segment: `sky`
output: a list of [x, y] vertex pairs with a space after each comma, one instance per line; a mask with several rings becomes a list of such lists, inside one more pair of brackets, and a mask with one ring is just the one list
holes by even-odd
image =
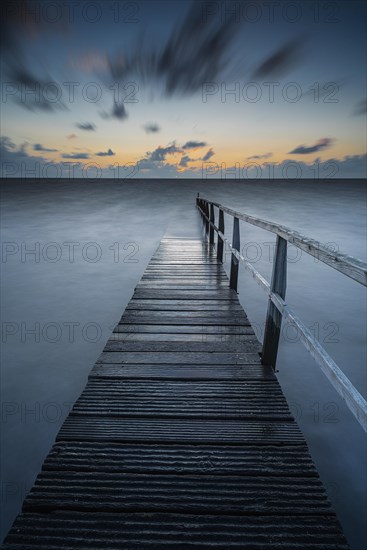
[[285, 0], [217, 1], [132, 1], [4, 0], [1, 4], [1, 177], [169, 178], [297, 178], [366, 177], [366, 4], [362, 1]]

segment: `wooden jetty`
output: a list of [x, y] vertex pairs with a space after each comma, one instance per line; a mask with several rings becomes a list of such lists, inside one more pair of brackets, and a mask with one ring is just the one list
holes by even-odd
[[212, 244], [193, 239], [175, 238], [161, 241], [119, 322], [92, 370], [86, 387], [63, 425], [38, 477], [2, 547], [6, 550], [57, 549], [227, 549], [304, 549], [345, 550], [349, 548], [308, 451], [306, 442], [291, 413], [272, 367], [261, 363], [259, 343]]

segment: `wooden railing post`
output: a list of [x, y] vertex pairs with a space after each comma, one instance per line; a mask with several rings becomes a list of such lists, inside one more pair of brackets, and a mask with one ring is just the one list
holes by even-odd
[[[210, 245], [214, 245], [214, 228], [210, 223], [209, 230], [209, 241]], [[213, 204], [210, 204], [210, 222], [214, 224], [215, 222], [215, 217], [214, 208]]]
[[[262, 352], [262, 364], [271, 366], [275, 369], [277, 355], [279, 343], [282, 318], [282, 314], [269, 298]], [[277, 236], [276, 251], [273, 266], [272, 278], [270, 290], [274, 293], [279, 295], [284, 300], [286, 292], [287, 268], [287, 241], [281, 237]]]
[[[207, 201], [205, 201], [204, 206], [204, 211], [207, 217], [208, 219], [209, 217], [209, 205]], [[204, 218], [205, 222], [205, 226], [206, 234], [210, 233], [209, 232], [209, 220]]]
[[[239, 260], [232, 252], [231, 259], [230, 282], [230, 288], [234, 289], [237, 293], [238, 281], [238, 276]], [[240, 249], [240, 240], [239, 223], [239, 219], [236, 217], [234, 217], [233, 225], [233, 229], [232, 248], [236, 249], [239, 253]]]
[[[217, 249], [217, 260], [223, 263], [223, 241], [222, 237], [221, 237], [218, 232]], [[218, 225], [219, 230], [223, 235], [225, 230], [224, 223], [224, 215], [223, 211], [219, 208], [219, 227]]]

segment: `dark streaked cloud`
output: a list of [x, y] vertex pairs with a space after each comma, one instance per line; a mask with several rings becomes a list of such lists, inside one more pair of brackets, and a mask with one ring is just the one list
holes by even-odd
[[160, 128], [158, 124], [154, 123], [146, 123], [143, 127], [145, 131], [147, 134], [152, 133], [156, 133], [160, 131]]
[[124, 52], [114, 58], [109, 58], [109, 68], [113, 80], [122, 80], [132, 77], [137, 77], [143, 81], [148, 80], [161, 82], [166, 95], [171, 96], [175, 94], [188, 95], [199, 91], [205, 82], [218, 80], [228, 68], [228, 61], [231, 56], [230, 50], [236, 35], [241, 27], [235, 17], [229, 15], [225, 18], [203, 17], [203, 9], [200, 2], [193, 2], [186, 16], [183, 20], [170, 35], [162, 47], [154, 44], [147, 48], [140, 44], [131, 52]]
[[117, 103], [115, 100], [110, 116], [119, 120], [123, 120], [127, 118], [128, 116], [125, 106], [123, 103]]
[[92, 123], [86, 122], [84, 123], [78, 123], [74, 124], [80, 129], [86, 131], [94, 131], [96, 130], [96, 126]]
[[106, 152], [100, 152], [96, 153], [96, 156], [102, 156], [100, 157], [110, 156], [114, 156], [115, 154], [110, 147]]
[[254, 155], [247, 157], [247, 160], [264, 159], [266, 159], [272, 157], [272, 153], [270, 152], [267, 153]]
[[201, 160], [204, 161], [208, 161], [211, 157], [215, 155], [215, 154], [212, 148], [210, 148], [204, 156], [203, 156]]
[[12, 59], [11, 65], [4, 71], [8, 80], [6, 83], [10, 92], [9, 95], [15, 103], [24, 108], [31, 111], [35, 111], [54, 112], [67, 109], [64, 103], [60, 100], [62, 93], [60, 85], [52, 79], [40, 79], [33, 74], [30, 70], [25, 68], [22, 63]]
[[330, 138], [321, 138], [317, 143], [311, 146], [307, 146], [301, 145], [292, 150], [287, 153], [289, 154], [308, 154], [317, 152], [325, 149], [331, 147], [332, 144], [334, 140]]
[[36, 144], [34, 144], [33, 149], [34, 151], [45, 152], [56, 152], [59, 150], [55, 149], [52, 149], [44, 147], [42, 144], [38, 143]]
[[128, 118], [128, 114], [125, 107], [124, 103], [119, 103], [115, 101], [114, 102], [113, 106], [110, 112], [108, 112], [104, 111], [100, 113], [100, 116], [105, 119], [116, 119], [121, 121], [126, 119]]
[[66, 153], [64, 154], [62, 154], [62, 158], [67, 159], [75, 159], [73, 160], [80, 159], [89, 159], [89, 153], [74, 153], [70, 154]]
[[290, 70], [294, 66], [299, 62], [301, 55], [301, 47], [303, 43], [303, 39], [296, 39], [289, 42], [274, 52], [257, 67], [253, 74], [253, 78], [257, 79], [267, 77], [278, 77]]
[[23, 0], [2, 0], [1, 5], [0, 30], [0, 43], [2, 67], [2, 77], [6, 83], [12, 101], [24, 108], [31, 111], [53, 112], [68, 109], [61, 100], [61, 88], [59, 84], [44, 74], [42, 78], [33, 74], [29, 67], [29, 56], [23, 44], [24, 38], [30, 41], [40, 36], [43, 32], [48, 31], [55, 33], [55, 31], [65, 30], [66, 19], [61, 17], [62, 21], [50, 23], [48, 17], [40, 16], [40, 6], [35, 6], [33, 1]]
[[194, 149], [204, 147], [208, 144], [206, 142], [202, 142], [196, 141], [190, 140], [192, 141], [187, 141], [182, 147], [183, 150], [187, 150]]

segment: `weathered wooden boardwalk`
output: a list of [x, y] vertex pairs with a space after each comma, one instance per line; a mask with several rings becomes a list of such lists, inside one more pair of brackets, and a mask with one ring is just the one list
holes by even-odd
[[87, 385], [58, 434], [57, 439], [4, 544], [3, 549], [153, 549], [170, 548], [231, 549], [348, 549], [347, 545], [311, 459], [304, 439], [290, 412], [272, 368], [261, 365], [258, 343], [251, 326], [223, 269], [208, 245], [199, 240], [163, 239], [125, 311], [92, 371]]

